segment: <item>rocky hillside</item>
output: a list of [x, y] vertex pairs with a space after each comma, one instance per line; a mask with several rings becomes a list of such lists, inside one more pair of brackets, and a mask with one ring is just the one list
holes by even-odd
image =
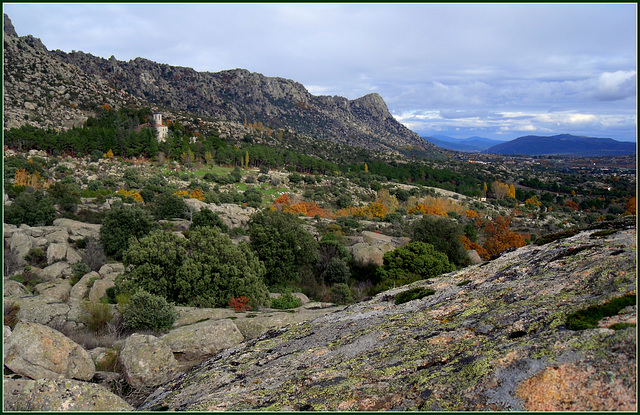
[[101, 105], [107, 104], [113, 107], [118, 107], [129, 104], [142, 105], [142, 101], [122, 91], [114, 90], [104, 79], [85, 73], [73, 65], [62, 62], [53, 55], [37, 37], [29, 36], [18, 37], [9, 19], [4, 14], [4, 57], [3, 66], [4, 82], [3, 86], [4, 96], [4, 106], [3, 111], [4, 129], [29, 125], [41, 128], [68, 129], [74, 126], [80, 126]]
[[[157, 389], [139, 409], [152, 410], [246, 411], [309, 410], [337, 411], [354, 410], [410, 410], [591, 411], [636, 411], [636, 307], [632, 304], [613, 317], [601, 318], [598, 329], [570, 330], [567, 325], [567, 315], [636, 291], [636, 231], [633, 222], [624, 229], [603, 232], [592, 230], [540, 246], [529, 245], [489, 262], [385, 292], [370, 300], [331, 314], [281, 330], [273, 330], [256, 339], [227, 350]], [[434, 294], [396, 306], [395, 300], [401, 292], [420, 287], [435, 290]]]
[[5, 14], [5, 60], [4, 64], [5, 84], [5, 129], [29, 123], [36, 125], [67, 128], [74, 123], [82, 122], [87, 116], [83, 111], [105, 104], [117, 107], [129, 103], [142, 104], [166, 111], [187, 112], [201, 117], [238, 122], [263, 123], [264, 127], [289, 129], [316, 138], [388, 152], [396, 152], [407, 149], [432, 150], [433, 146], [395, 120], [380, 95], [374, 93], [354, 100], [336, 96], [313, 96], [299, 83], [287, 79], [268, 77], [242, 69], [227, 70], [215, 73], [199, 72], [189, 68], [160, 64], [141, 58], [123, 62], [113, 57], [106, 59], [79, 52], [48, 51], [39, 40], [30, 36], [19, 37]]

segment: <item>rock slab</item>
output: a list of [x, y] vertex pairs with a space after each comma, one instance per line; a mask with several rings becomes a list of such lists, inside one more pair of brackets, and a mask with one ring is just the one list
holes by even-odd
[[4, 365], [14, 372], [32, 379], [57, 379], [64, 378], [84, 380], [90, 380], [95, 372], [95, 366], [89, 353], [80, 346], [59, 332], [49, 327], [35, 323], [21, 321], [15, 327], [9, 338], [4, 350]]

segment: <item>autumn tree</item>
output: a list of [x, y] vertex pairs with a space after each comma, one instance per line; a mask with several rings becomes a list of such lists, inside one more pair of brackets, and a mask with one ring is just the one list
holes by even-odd
[[[494, 181], [491, 186], [493, 194], [496, 199], [502, 199], [508, 196], [509, 194], [509, 186], [506, 184], [502, 183], [498, 181]], [[515, 193], [515, 188], [514, 191]]]
[[523, 236], [510, 230], [511, 219], [509, 217], [497, 216], [497, 217], [485, 225], [484, 231], [487, 237], [484, 246], [489, 256], [493, 257], [508, 249], [521, 247], [526, 245], [526, 242]]
[[637, 198], [633, 197], [629, 199], [626, 205], [626, 209], [625, 214], [634, 215], [636, 215], [636, 207], [637, 209], [636, 203], [636, 199]]

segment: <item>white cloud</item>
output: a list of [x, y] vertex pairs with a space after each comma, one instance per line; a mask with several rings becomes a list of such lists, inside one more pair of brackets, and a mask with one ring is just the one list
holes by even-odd
[[636, 71], [627, 71], [619, 70], [615, 72], [606, 72], [601, 74], [598, 80], [597, 90], [594, 95], [596, 99], [606, 101], [620, 100], [630, 97], [636, 96], [636, 86], [637, 78]]

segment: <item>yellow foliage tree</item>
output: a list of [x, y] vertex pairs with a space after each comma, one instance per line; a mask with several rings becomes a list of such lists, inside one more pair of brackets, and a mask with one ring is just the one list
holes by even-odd
[[498, 181], [494, 181], [492, 184], [492, 192], [493, 192], [496, 199], [502, 199], [508, 196], [509, 192], [509, 186], [506, 184], [502, 183]]
[[507, 197], [514, 198], [516, 197], [516, 190], [514, 185], [512, 183], [510, 186], [509, 184], [509, 188], [508, 192]]
[[106, 158], [110, 159], [110, 158], [114, 157], [114, 154], [112, 150], [110, 148], [103, 156]]
[[197, 188], [196, 188], [190, 192], [189, 197], [192, 198], [197, 199], [201, 201], [204, 201], [205, 198], [203, 193], [201, 189]]
[[534, 206], [540, 207], [542, 203], [537, 197], [536, 195], [533, 195], [525, 201], [525, 204], [532, 205], [536, 205]]
[[119, 193], [126, 197], [132, 197], [136, 202], [141, 203], [143, 202], [143, 199], [139, 192], [136, 192], [132, 190], [129, 190], [119, 189], [118, 192]]

